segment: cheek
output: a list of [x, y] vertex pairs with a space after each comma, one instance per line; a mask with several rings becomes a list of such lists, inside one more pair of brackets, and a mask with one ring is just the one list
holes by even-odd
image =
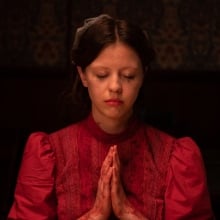
[[131, 87], [130, 86], [126, 87], [127, 94], [126, 95], [131, 102], [134, 102], [136, 99], [139, 93], [141, 86], [141, 84], [136, 84], [138, 85], [135, 85]]
[[100, 97], [101, 95], [102, 93], [103, 95], [102, 87], [99, 85], [95, 85], [91, 84], [93, 85], [90, 84], [88, 87], [88, 90], [90, 98], [94, 100], [95, 99]]
[[132, 90], [133, 88], [133, 93], [138, 94], [142, 85], [142, 81], [139, 81], [134, 84]]
[[136, 87], [138, 88], [135, 89], [135, 99], [136, 99], [140, 91], [141, 86], [140, 85]]

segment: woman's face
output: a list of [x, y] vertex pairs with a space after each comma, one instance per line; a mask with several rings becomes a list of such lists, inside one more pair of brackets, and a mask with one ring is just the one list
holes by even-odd
[[97, 121], [108, 119], [121, 120], [128, 119], [132, 113], [133, 109], [133, 105], [138, 95], [141, 86], [143, 81], [143, 70], [142, 65], [140, 59], [135, 51], [131, 48], [123, 43], [117, 42], [106, 47], [102, 51], [94, 61], [86, 68], [83, 73], [79, 66], [78, 69], [83, 85], [88, 88], [88, 90], [92, 105], [92, 111], [94, 119]]

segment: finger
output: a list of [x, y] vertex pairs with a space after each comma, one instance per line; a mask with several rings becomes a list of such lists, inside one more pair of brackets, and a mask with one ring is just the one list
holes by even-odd
[[117, 146], [114, 147], [113, 158], [113, 166], [115, 167], [116, 171], [116, 172], [120, 173], [120, 161], [117, 149]]
[[113, 150], [112, 146], [109, 150], [108, 154], [107, 155], [103, 162], [101, 169], [101, 175], [105, 175], [105, 173], [107, 173], [109, 169], [112, 165], [113, 161]]
[[111, 179], [112, 177], [113, 171], [113, 167], [110, 167], [107, 173], [106, 174], [103, 182], [106, 184], [110, 184]]
[[112, 158], [114, 150], [114, 147], [112, 147], [114, 146], [110, 147], [109, 152], [108, 150], [107, 157], [106, 155], [104, 162], [103, 160], [103, 164], [107, 165], [111, 165], [112, 163]]
[[100, 178], [100, 189], [102, 194], [108, 196], [110, 194], [111, 184], [112, 174], [113, 170], [111, 166], [108, 171], [104, 177], [102, 178]]
[[114, 189], [117, 185], [118, 187], [119, 182], [119, 178], [118, 173], [115, 166], [114, 168], [113, 166], [112, 173], [112, 178], [111, 182], [112, 184], [112, 189]]
[[115, 155], [116, 163], [118, 166], [119, 168], [120, 166], [120, 161], [118, 152], [117, 145], [115, 147]]

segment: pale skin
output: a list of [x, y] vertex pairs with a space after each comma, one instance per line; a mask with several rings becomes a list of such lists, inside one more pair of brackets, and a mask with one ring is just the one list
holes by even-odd
[[[92, 104], [92, 113], [95, 121], [102, 129], [108, 133], [120, 133], [126, 126], [127, 122], [132, 114], [133, 110], [133, 105], [137, 97], [138, 93], [143, 81], [143, 68], [140, 60], [136, 52], [128, 46], [119, 42], [117, 42], [105, 48], [99, 55], [84, 71], [78, 66], [78, 71], [84, 86], [88, 88], [88, 90]], [[118, 219], [135, 220], [147, 220], [138, 210], [137, 211], [129, 201], [126, 195], [121, 180], [120, 161], [116, 144], [109, 149], [109, 150], [103, 162], [97, 188], [97, 193], [94, 205], [89, 212], [84, 214], [79, 220], [107, 220], [112, 211]]]
[[101, 169], [101, 173], [98, 185], [98, 189], [95, 203], [92, 209], [78, 220], [107, 220], [112, 210], [118, 219], [127, 220], [147, 220], [147, 218], [143, 216], [140, 212], [134, 209], [132, 205], [128, 200], [121, 183], [120, 174], [120, 162], [117, 150], [117, 145], [111, 147], [104, 161]]

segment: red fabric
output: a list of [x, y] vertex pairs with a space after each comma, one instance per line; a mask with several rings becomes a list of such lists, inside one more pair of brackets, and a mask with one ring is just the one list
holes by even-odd
[[[57, 132], [51, 136], [41, 132], [33, 133], [28, 140], [25, 149], [16, 187], [14, 201], [9, 214], [8, 219], [46, 220], [61, 219], [75, 219], [90, 209], [94, 202], [101, 164], [105, 157], [109, 148], [113, 144], [117, 144], [122, 168], [122, 181], [128, 197], [132, 204], [149, 219], [163, 220], [206, 220], [213, 219], [202, 158], [199, 150], [195, 143], [189, 138], [175, 139], [153, 128], [140, 124], [136, 120], [132, 120], [126, 131], [117, 135], [110, 135], [105, 133], [98, 127], [90, 116], [89, 118], [79, 124], [77, 134], [73, 132], [75, 127], [69, 127]], [[53, 141], [52, 136], [61, 138], [59, 147], [55, 147]], [[72, 143], [70, 138], [76, 135], [77, 139], [76, 143]], [[164, 154], [167, 148], [173, 151], [169, 154]], [[160, 143], [163, 148], [154, 147]], [[165, 159], [169, 157], [168, 163], [166, 166]], [[165, 157], [159, 157], [163, 153]], [[61, 157], [61, 152], [65, 155]], [[72, 144], [76, 147], [71, 148]], [[66, 151], [62, 152], [64, 148]]]

